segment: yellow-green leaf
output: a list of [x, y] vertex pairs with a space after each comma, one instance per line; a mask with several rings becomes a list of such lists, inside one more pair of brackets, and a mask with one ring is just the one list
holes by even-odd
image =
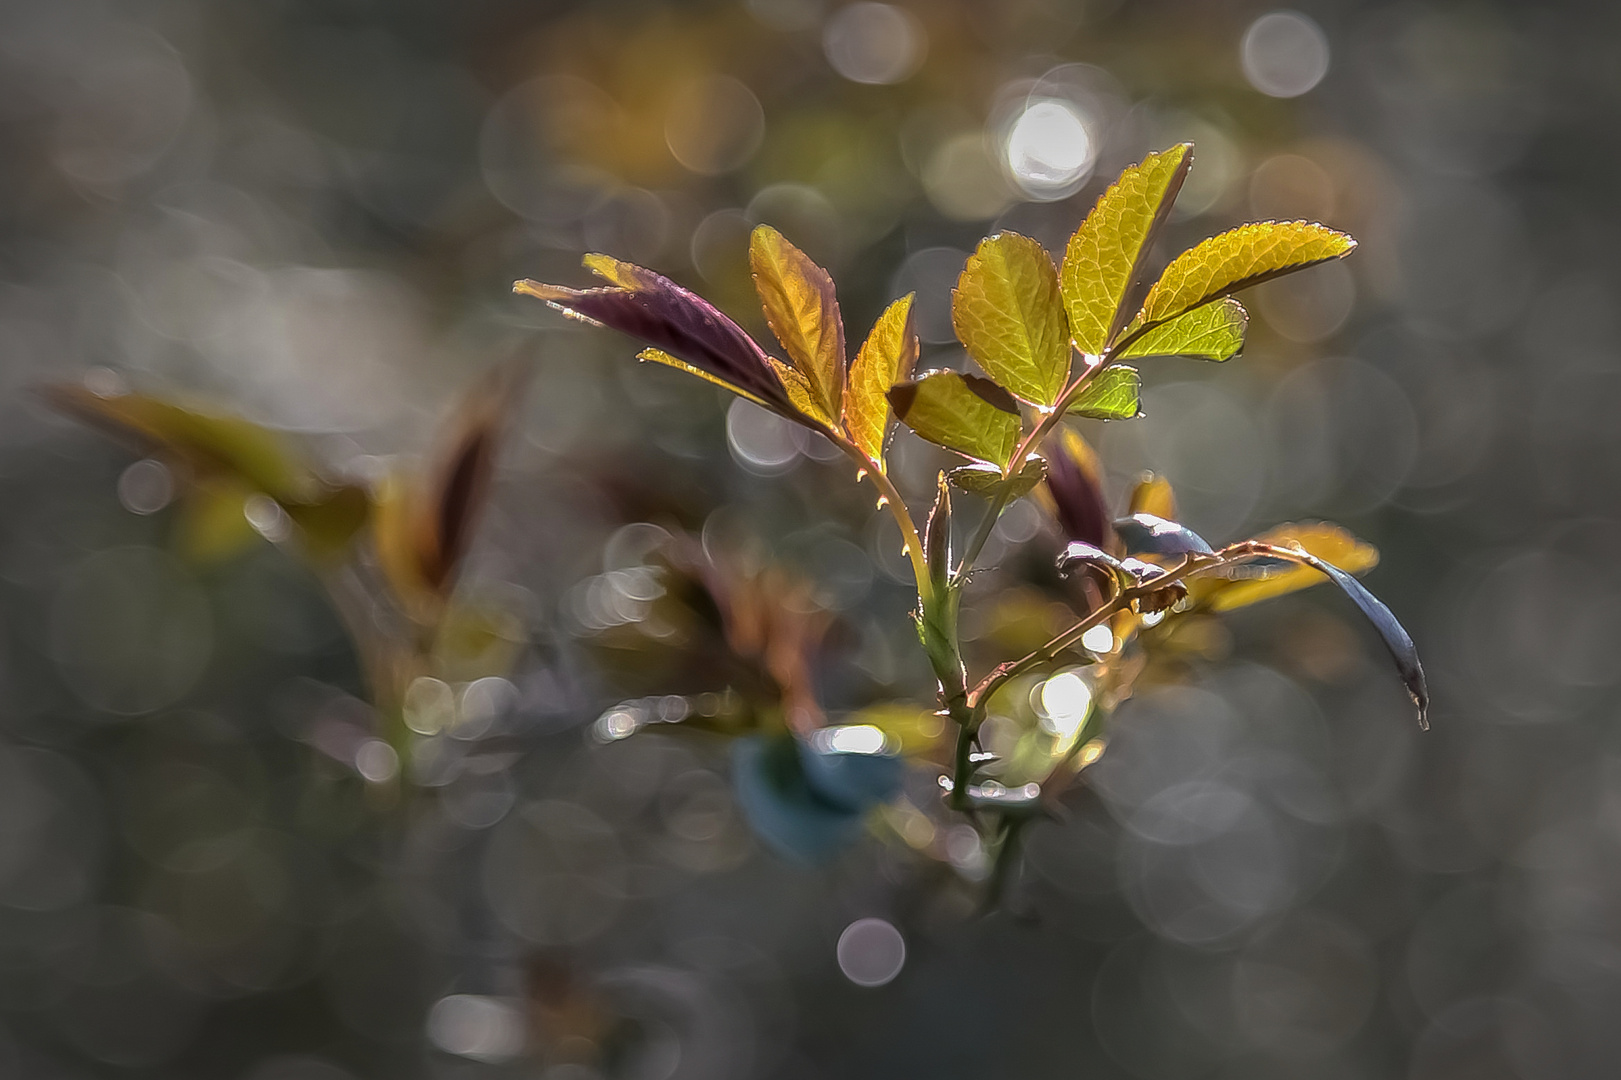
[[830, 429], [834, 426], [832, 418], [825, 410], [823, 403], [805, 375], [801, 371], [769, 356], [767, 361], [781, 383], [795, 409], [809, 419]]
[[845, 429], [853, 441], [881, 470], [885, 467], [884, 448], [890, 417], [890, 407], [886, 394], [892, 386], [910, 377], [919, 353], [913, 310], [914, 294], [909, 294], [891, 304], [878, 319], [851, 365], [843, 403]]
[[304, 551], [317, 562], [327, 562], [345, 555], [351, 542], [367, 523], [371, 509], [371, 502], [366, 490], [357, 485], [344, 485], [334, 488], [318, 502], [287, 504], [284, 509], [298, 528]]
[[1160, 356], [1180, 356], [1218, 362], [1230, 359], [1242, 349], [1248, 322], [1247, 312], [1237, 300], [1229, 298], [1193, 309], [1148, 331], [1118, 354], [1124, 359]]
[[1019, 439], [1022, 424], [1015, 400], [1004, 390], [984, 377], [943, 370], [930, 372], [892, 387], [887, 395], [898, 418], [924, 439], [977, 460], [990, 462], [1005, 470]]
[[1140, 403], [1141, 385], [1139, 373], [1134, 368], [1116, 364], [1103, 369], [1076, 397], [1068, 409], [1069, 413], [1089, 418], [1107, 420], [1131, 419], [1141, 415]]
[[953, 294], [952, 325], [972, 358], [997, 382], [1019, 397], [1044, 406], [1053, 405], [1067, 381], [1070, 362], [1069, 332], [1056, 269], [1048, 253], [1033, 239], [1005, 231], [982, 241], [965, 266]]
[[1192, 145], [1184, 143], [1147, 156], [1140, 164], [1128, 167], [1105, 193], [1068, 243], [1061, 272], [1061, 289], [1075, 346], [1086, 354], [1101, 355], [1131, 317], [1130, 297], [1153, 239], [1163, 225], [1192, 162]]
[[1248, 224], [1208, 239], [1174, 259], [1148, 293], [1132, 329], [1166, 322], [1193, 308], [1255, 284], [1349, 254], [1357, 246], [1354, 238], [1319, 224], [1307, 222], [1262, 222]]
[[[985, 464], [971, 463], [954, 468], [947, 474], [950, 481], [963, 490], [987, 498], [992, 498], [1004, 480], [1001, 470]], [[1012, 500], [1027, 494], [1037, 486], [1046, 475], [1046, 461], [1038, 455], [1032, 454], [1027, 457], [1023, 467], [1006, 480], [1010, 487], [1008, 498]]]
[[1145, 472], [1131, 490], [1128, 503], [1128, 515], [1147, 513], [1168, 521], [1176, 521], [1177, 507], [1172, 486], [1166, 478]]
[[219, 414], [136, 393], [100, 395], [81, 385], [63, 384], [47, 388], [45, 394], [54, 405], [120, 437], [137, 441], [144, 449], [164, 451], [179, 458], [201, 474], [234, 479], [285, 504], [319, 498], [325, 486], [278, 432], [240, 417]]
[[648, 347], [637, 354], [637, 360], [662, 364], [693, 375], [747, 399], [763, 407], [770, 408], [764, 401], [754, 394], [724, 379], [712, 374], [656, 348]]
[[[1323, 574], [1309, 567], [1296, 564], [1253, 562], [1237, 568], [1232, 572], [1250, 575], [1234, 579], [1218, 578], [1197, 578], [1189, 583], [1192, 596], [1213, 611], [1224, 612], [1316, 585], [1327, 580]], [[1337, 525], [1327, 523], [1281, 524], [1256, 539], [1281, 547], [1299, 547], [1308, 553], [1349, 573], [1361, 574], [1378, 564], [1378, 550]]]
[[768, 324], [805, 380], [824, 417], [840, 416], [845, 370], [845, 346], [842, 322], [831, 277], [772, 227], [763, 224], [754, 230], [750, 244], [751, 270]]
[[197, 482], [181, 502], [175, 526], [178, 547], [185, 557], [206, 564], [224, 562], [262, 538], [246, 516], [244, 503], [256, 492], [234, 480], [221, 478]]

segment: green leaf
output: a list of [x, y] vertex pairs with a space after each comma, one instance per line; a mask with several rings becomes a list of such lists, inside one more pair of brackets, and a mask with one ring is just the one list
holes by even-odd
[[1201, 305], [1258, 283], [1347, 255], [1357, 246], [1353, 238], [1319, 224], [1307, 222], [1263, 222], [1244, 225], [1206, 240], [1173, 260], [1150, 290], [1132, 328], [1135, 334], [1141, 327], [1161, 324]]
[[1118, 353], [1122, 359], [1164, 356], [1179, 356], [1218, 362], [1230, 359], [1242, 349], [1248, 322], [1247, 312], [1236, 299], [1226, 298], [1216, 303], [1198, 307], [1148, 331]]
[[1105, 420], [1131, 419], [1141, 415], [1140, 403], [1141, 385], [1139, 373], [1132, 367], [1115, 364], [1103, 369], [1089, 384], [1082, 389], [1068, 409], [1069, 413], [1089, 418]]
[[1038, 242], [1016, 233], [1004, 232], [982, 240], [963, 271], [953, 294], [952, 325], [973, 359], [998, 383], [1027, 401], [1051, 407], [1066, 384], [1070, 363], [1069, 331], [1056, 271], [1051, 258]]
[[1146, 157], [1140, 164], [1128, 167], [1103, 195], [1067, 245], [1061, 273], [1061, 289], [1075, 346], [1086, 354], [1101, 355], [1131, 317], [1130, 296], [1155, 236], [1163, 225], [1192, 162], [1192, 145], [1184, 143]]
[[[1005, 480], [999, 469], [988, 465], [972, 463], [955, 468], [947, 474], [950, 481], [964, 491], [987, 498], [993, 498], [997, 489]], [[1008, 497], [1010, 501], [1026, 495], [1046, 477], [1046, 462], [1039, 456], [1030, 454], [1021, 469], [1005, 481], [1011, 485]]]
[[760, 225], [752, 232], [750, 246], [750, 266], [768, 324], [805, 380], [824, 417], [840, 416], [846, 366], [844, 332], [832, 278], [771, 226]]
[[914, 294], [909, 294], [890, 305], [877, 321], [851, 365], [843, 403], [845, 428], [854, 443], [881, 469], [885, 468], [884, 445], [890, 418], [890, 406], [886, 394], [893, 385], [910, 377], [919, 353], [913, 308]]
[[1017, 444], [1022, 427], [1015, 400], [1004, 390], [986, 378], [941, 369], [895, 385], [887, 393], [897, 417], [924, 439], [977, 460], [989, 462], [1004, 470]]

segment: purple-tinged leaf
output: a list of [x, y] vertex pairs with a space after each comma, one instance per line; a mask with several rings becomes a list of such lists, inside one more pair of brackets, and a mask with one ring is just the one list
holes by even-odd
[[536, 297], [568, 314], [619, 330], [744, 391], [790, 418], [799, 418], [782, 385], [770, 367], [766, 353], [740, 326], [704, 299], [653, 271], [597, 256], [589, 256], [586, 265], [613, 282], [614, 286], [580, 290], [525, 280], [514, 283], [514, 292]]
[[1101, 473], [1096, 454], [1080, 435], [1065, 427], [1056, 440], [1049, 442], [1047, 474], [1046, 481], [1059, 524], [1068, 539], [1087, 543], [1098, 548], [1107, 548], [1113, 537], [1110, 520], [1101, 485]]

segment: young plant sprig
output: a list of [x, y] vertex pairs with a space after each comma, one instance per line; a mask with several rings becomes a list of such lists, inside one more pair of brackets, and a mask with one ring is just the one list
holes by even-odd
[[[571, 315], [626, 332], [649, 345], [638, 355], [703, 377], [829, 439], [872, 481], [900, 529], [918, 588], [918, 633], [937, 681], [938, 708], [956, 725], [955, 753], [941, 785], [953, 810], [993, 815], [989, 840], [1004, 855], [1014, 849], [1020, 824], [1042, 802], [1029, 789], [976, 783], [989, 758], [977, 744], [990, 699], [1003, 685], [1076, 649], [1090, 628], [1110, 624], [1117, 657], [1147, 617], [1206, 612], [1296, 588], [1328, 577], [1346, 591], [1379, 631], [1423, 717], [1428, 695], [1412, 643], [1390, 612], [1333, 559], [1347, 535], [1327, 525], [1216, 549], [1170, 518], [1169, 496], [1112, 524], [1104, 511], [1090, 448], [1059, 421], [1068, 416], [1125, 421], [1141, 414], [1138, 361], [1167, 355], [1225, 362], [1242, 349], [1248, 316], [1232, 294], [1257, 283], [1343, 257], [1357, 246], [1351, 237], [1313, 222], [1250, 223], [1206, 240], [1172, 260], [1152, 285], [1143, 281], [1144, 266], [1192, 163], [1192, 146], [1181, 143], [1131, 166], [1106, 190], [1068, 243], [1061, 266], [1034, 240], [1008, 231], [987, 237], [969, 258], [952, 296], [953, 329], [984, 375], [947, 370], [912, 373], [919, 353], [910, 294], [891, 304], [850, 363], [831, 277], [770, 226], [757, 227], [750, 242], [751, 266], [766, 318], [789, 360], [777, 360], [710, 303], [658, 274], [598, 254], [584, 260], [609, 285], [583, 290], [519, 280], [514, 291], [541, 299]], [[1088, 575], [1096, 590], [1078, 621], [1030, 653], [970, 682], [963, 658], [958, 619], [962, 592], [1003, 509], [1039, 487], [1069, 536], [1059, 569]], [[886, 451], [892, 418], [967, 461], [938, 477], [934, 504], [921, 531], [887, 474]], [[989, 502], [958, 558], [952, 556], [953, 486]]]

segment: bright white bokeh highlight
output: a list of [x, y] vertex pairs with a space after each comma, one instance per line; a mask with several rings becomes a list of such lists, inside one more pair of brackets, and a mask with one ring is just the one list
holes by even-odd
[[1242, 39], [1241, 60], [1245, 77], [1256, 90], [1273, 97], [1290, 98], [1305, 94], [1319, 83], [1330, 68], [1330, 49], [1326, 34], [1314, 20], [1297, 11], [1281, 10], [1262, 15], [1251, 24]]
[[1027, 195], [1040, 200], [1058, 199], [1074, 192], [1089, 176], [1095, 161], [1096, 147], [1086, 119], [1079, 108], [1071, 102], [1055, 99], [1043, 99], [1030, 102], [1009, 129], [1006, 141], [1007, 165], [1017, 184]]

